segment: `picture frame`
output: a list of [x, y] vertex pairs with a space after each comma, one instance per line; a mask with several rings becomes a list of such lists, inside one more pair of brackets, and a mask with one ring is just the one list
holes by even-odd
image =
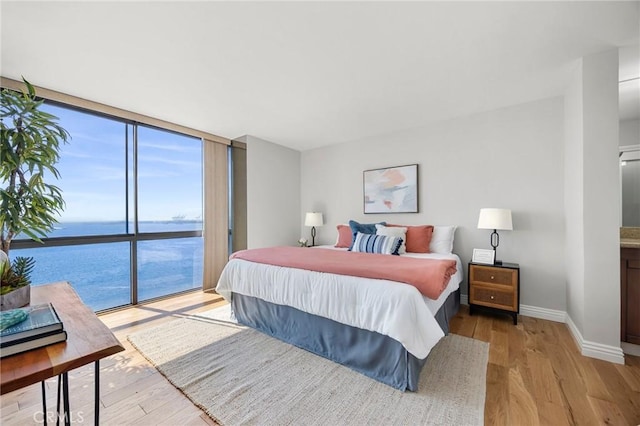
[[475, 249], [474, 247], [473, 251], [472, 262], [476, 263], [493, 265], [495, 260], [495, 251], [487, 249]]
[[365, 214], [396, 213], [418, 213], [418, 164], [405, 165], [367, 170], [363, 171], [363, 208]]

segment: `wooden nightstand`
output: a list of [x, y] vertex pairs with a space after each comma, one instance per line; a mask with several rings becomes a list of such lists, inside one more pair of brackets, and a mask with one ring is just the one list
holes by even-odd
[[486, 309], [506, 313], [512, 315], [514, 325], [517, 325], [517, 316], [519, 312], [520, 283], [519, 270], [519, 265], [512, 263], [505, 263], [498, 265], [489, 265], [470, 262], [468, 266], [469, 297], [470, 315], [473, 315], [475, 308]]

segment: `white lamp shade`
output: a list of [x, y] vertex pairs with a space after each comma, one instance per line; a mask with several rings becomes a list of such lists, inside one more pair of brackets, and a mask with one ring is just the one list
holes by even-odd
[[323, 214], [318, 212], [307, 212], [305, 218], [305, 226], [321, 226], [324, 224], [323, 221]]
[[478, 229], [512, 230], [513, 231], [511, 209], [487, 208], [481, 208], [478, 223]]

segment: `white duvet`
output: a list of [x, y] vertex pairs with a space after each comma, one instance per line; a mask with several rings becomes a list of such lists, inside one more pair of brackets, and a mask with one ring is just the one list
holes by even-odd
[[449, 294], [458, 289], [462, 278], [461, 261], [457, 255], [429, 254], [409, 254], [403, 256], [443, 259], [456, 259], [458, 272], [452, 276], [447, 288], [437, 300], [426, 298], [413, 286], [398, 282], [332, 274], [256, 263], [238, 259], [230, 260], [223, 271], [215, 290], [230, 302], [232, 293], [255, 297], [271, 303], [293, 307], [304, 312], [328, 318], [343, 324], [384, 334], [400, 342], [408, 352], [420, 359], [426, 358], [432, 348], [444, 335], [434, 316]]

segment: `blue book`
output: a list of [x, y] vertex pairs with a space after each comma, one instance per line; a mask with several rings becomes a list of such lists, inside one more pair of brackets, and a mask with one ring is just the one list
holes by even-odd
[[30, 339], [35, 339], [51, 333], [63, 330], [63, 325], [51, 303], [36, 305], [21, 309], [27, 310], [28, 315], [26, 319], [5, 329], [0, 332], [0, 347], [4, 347], [19, 342], [23, 342]]

